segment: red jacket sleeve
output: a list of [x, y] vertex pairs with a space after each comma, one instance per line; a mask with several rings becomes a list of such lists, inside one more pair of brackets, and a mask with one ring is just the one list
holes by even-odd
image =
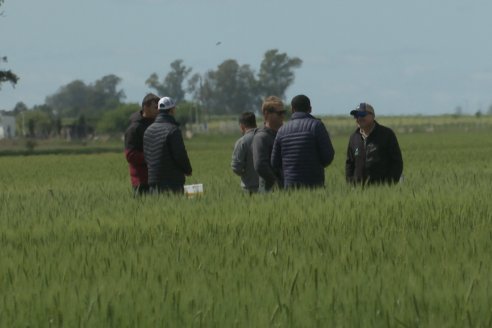
[[125, 154], [127, 162], [135, 166], [140, 166], [144, 164], [145, 164], [144, 155], [143, 151], [141, 151], [134, 149], [125, 149]]

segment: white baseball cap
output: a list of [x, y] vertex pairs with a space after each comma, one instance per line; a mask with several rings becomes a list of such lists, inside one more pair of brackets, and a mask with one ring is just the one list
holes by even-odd
[[168, 97], [162, 97], [158, 102], [158, 109], [161, 111], [166, 111], [176, 107], [175, 101], [172, 98]]

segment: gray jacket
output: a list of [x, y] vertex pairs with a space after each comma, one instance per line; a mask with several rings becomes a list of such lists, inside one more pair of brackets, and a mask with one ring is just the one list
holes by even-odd
[[241, 177], [241, 187], [246, 190], [256, 192], [258, 189], [259, 181], [259, 177], [254, 168], [253, 161], [253, 157], [251, 145], [256, 131], [256, 129], [250, 129], [239, 139], [237, 140], [235, 144], [231, 162], [231, 167], [234, 173]]
[[276, 183], [282, 188], [282, 183], [280, 173], [274, 170], [271, 165], [271, 156], [276, 133], [277, 132], [264, 126], [263, 128], [259, 128], [254, 136], [252, 144], [253, 160], [254, 167], [260, 178], [259, 181], [259, 192], [270, 191]]

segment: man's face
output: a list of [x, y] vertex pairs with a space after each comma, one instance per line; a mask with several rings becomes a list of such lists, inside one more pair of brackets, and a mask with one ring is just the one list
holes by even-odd
[[363, 129], [368, 128], [372, 126], [374, 121], [374, 116], [372, 113], [366, 112], [361, 112], [363, 113], [358, 113], [355, 117], [355, 119], [359, 127]]

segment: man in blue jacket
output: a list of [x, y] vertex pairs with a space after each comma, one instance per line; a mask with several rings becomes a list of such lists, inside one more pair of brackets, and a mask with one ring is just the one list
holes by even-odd
[[334, 158], [334, 150], [328, 133], [323, 123], [310, 114], [312, 110], [309, 97], [302, 95], [297, 95], [291, 100], [292, 115], [291, 120], [282, 126], [277, 133], [272, 152], [271, 162], [273, 169], [282, 169], [285, 188], [312, 187], [323, 187], [325, 180], [324, 168], [331, 164]]

